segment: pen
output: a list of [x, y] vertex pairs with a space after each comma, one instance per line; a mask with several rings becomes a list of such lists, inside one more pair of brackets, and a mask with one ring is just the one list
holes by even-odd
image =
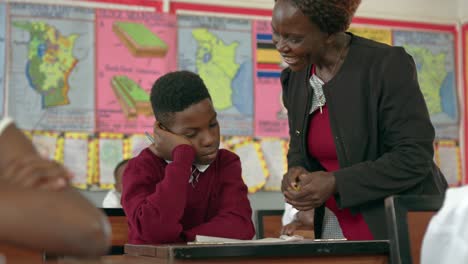
[[149, 133], [145, 131], [145, 134], [148, 140], [153, 144], [154, 144], [154, 139]]
[[298, 176], [295, 180], [294, 184], [293, 185], [293, 189], [296, 191], [300, 191], [301, 187], [300, 184], [300, 180]]

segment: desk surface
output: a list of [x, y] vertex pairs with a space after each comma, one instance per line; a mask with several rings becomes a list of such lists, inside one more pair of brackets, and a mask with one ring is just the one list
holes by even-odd
[[127, 244], [124, 251], [129, 255], [179, 259], [207, 259], [220, 258], [243, 257], [292, 257], [331, 255], [367, 255], [380, 254], [385, 255], [389, 253], [389, 242], [384, 240], [378, 241], [317, 241], [306, 240], [302, 241], [278, 243], [235, 244], [187, 245], [131, 245]]
[[139, 264], [164, 264], [168, 263], [175, 264], [194, 264], [209, 263], [213, 264], [238, 263], [244, 263], [248, 264], [259, 263], [271, 264], [290, 263], [309, 263], [313, 261], [314, 264], [381, 264], [388, 263], [389, 247], [388, 241], [365, 241], [361, 242], [351, 241], [342, 241], [338, 242], [307, 242], [282, 244], [240, 245], [219, 245], [187, 246], [183, 245], [175, 246], [169, 246], [172, 256], [168, 257], [130, 256], [131, 255], [111, 256], [106, 256], [96, 260], [63, 260], [47, 263], [74, 264], [122, 264], [126, 263]]
[[388, 257], [384, 255], [368, 255], [362, 256], [358, 255], [342, 256], [318, 256], [304, 257], [258, 258], [245, 258], [211, 259], [185, 260], [174, 260], [154, 258], [150, 257], [134, 256], [120, 255], [122, 256], [109, 256], [103, 257], [98, 260], [63, 260], [52, 262], [47, 262], [47, 264], [201, 264], [205, 263], [216, 264], [233, 264], [237, 263], [248, 264], [299, 264], [304, 264], [313, 262], [315, 264], [388, 264]]

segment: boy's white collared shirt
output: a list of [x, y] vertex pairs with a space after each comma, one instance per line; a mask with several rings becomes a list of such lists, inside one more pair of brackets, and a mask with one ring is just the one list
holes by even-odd
[[[194, 185], [194, 181], [198, 181], [198, 177], [199, 175], [207, 170], [211, 164], [204, 165], [198, 164], [193, 164], [191, 165], [195, 166], [200, 173], [198, 175], [194, 176], [194, 171], [191, 171], [191, 174], [188, 183]], [[172, 163], [172, 161], [166, 160], [165, 160], [168, 164]]]

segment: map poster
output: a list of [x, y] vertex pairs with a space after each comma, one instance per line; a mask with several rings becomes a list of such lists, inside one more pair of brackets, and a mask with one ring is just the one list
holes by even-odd
[[287, 112], [282, 102], [282, 90], [280, 80], [281, 69], [280, 65], [282, 61], [278, 52], [272, 42], [272, 33], [270, 21], [262, 20], [254, 21], [253, 34], [256, 41], [256, 57], [255, 96], [255, 136], [260, 137], [288, 137], [288, 125]]
[[4, 111], [5, 100], [4, 96], [5, 92], [5, 62], [6, 64], [5, 54], [6, 42], [5, 44], [6, 38], [6, 7], [5, 3], [0, 3], [0, 117], [3, 117]]
[[218, 115], [222, 135], [236, 135], [240, 136], [253, 135], [253, 78], [252, 31], [251, 20], [200, 16], [178, 15], [178, 53], [179, 69], [198, 73], [205, 83], [209, 91]]
[[176, 50], [177, 24], [175, 15], [163, 14], [152, 12], [141, 12], [110, 10], [97, 10], [96, 15], [97, 47], [97, 130], [102, 132], [139, 133], [151, 131], [155, 121], [149, 97], [152, 86], [156, 79], [168, 72], [175, 71], [177, 67]]
[[393, 31], [393, 46], [402, 46], [414, 59], [418, 73], [418, 80], [426, 102], [432, 122], [436, 130], [436, 138], [455, 139], [459, 138], [459, 122], [458, 101], [456, 83], [455, 43], [454, 38], [454, 33], [450, 32], [396, 31]]
[[54, 5], [39, 5], [20, 3], [10, 3], [9, 38], [9, 55], [11, 59], [9, 72], [8, 111], [22, 129], [37, 130], [76, 131], [94, 131], [94, 115], [94, 13], [92, 9]]

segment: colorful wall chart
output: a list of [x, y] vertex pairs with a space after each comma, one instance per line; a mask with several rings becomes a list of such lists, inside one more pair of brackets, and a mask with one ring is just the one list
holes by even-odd
[[178, 53], [179, 69], [188, 70], [198, 73], [204, 81], [212, 97], [214, 105], [217, 111], [222, 135], [252, 135], [253, 111], [253, 82], [251, 20], [200, 16], [178, 15], [178, 22]]
[[288, 137], [288, 128], [287, 111], [282, 102], [282, 92], [280, 80], [281, 68], [282, 59], [276, 49], [272, 42], [272, 33], [270, 21], [262, 20], [258, 20], [253, 23], [253, 33], [256, 44], [256, 63], [255, 67], [256, 71], [255, 80], [255, 136], [264, 137]]
[[97, 88], [97, 130], [125, 133], [142, 133], [146, 131], [151, 131], [155, 120], [149, 98], [152, 85], [157, 78], [166, 73], [177, 69], [176, 50], [176, 35], [177, 31], [176, 17], [172, 15], [149, 12], [139, 12], [108, 10], [97, 10], [96, 20], [97, 42]]
[[454, 26], [421, 25], [409, 23], [401, 23], [394, 25], [390, 22], [383, 23], [378, 21], [371, 21], [363, 24], [357, 23], [352, 24], [350, 31], [358, 35], [391, 45], [404, 47], [407, 53], [411, 55], [415, 62], [418, 74], [418, 80], [429, 110], [432, 122], [436, 129], [436, 138], [441, 139], [458, 139], [460, 126], [456, 76], [456, 32]]
[[9, 42], [11, 58], [9, 73], [9, 113], [21, 128], [30, 130], [83, 131], [94, 131], [94, 71], [94, 10], [85, 8], [50, 5], [38, 5], [19, 3], [11, 3], [9, 7], [10, 17], [10, 32]]

